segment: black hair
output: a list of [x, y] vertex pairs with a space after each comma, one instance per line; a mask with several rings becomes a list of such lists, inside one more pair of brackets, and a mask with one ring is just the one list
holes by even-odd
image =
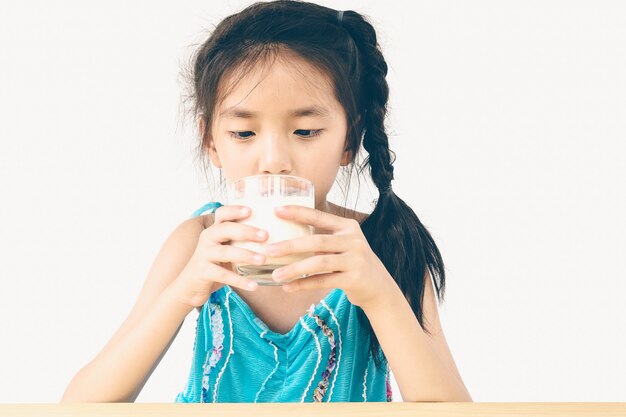
[[[196, 50], [188, 76], [193, 117], [202, 119], [205, 127], [210, 127], [214, 110], [222, 95], [220, 81], [237, 68], [244, 76], [253, 66], [272, 58], [285, 49], [298, 55], [328, 76], [332, 81], [336, 97], [345, 110], [348, 121], [346, 148], [352, 156], [351, 170], [362, 144], [368, 155], [358, 169], [359, 174], [369, 167], [369, 173], [380, 194], [372, 212], [360, 226], [371, 248], [382, 262], [405, 296], [422, 328], [430, 334], [423, 321], [423, 299], [428, 270], [432, 278], [439, 302], [443, 302], [445, 287], [445, 272], [441, 255], [432, 237], [415, 213], [390, 187], [393, 179], [395, 155], [390, 149], [385, 126], [389, 89], [386, 79], [388, 67], [378, 43], [375, 30], [367, 17], [350, 9], [339, 15], [337, 10], [304, 1], [280, 0], [254, 3], [243, 10], [224, 19], [216, 26], [207, 40]], [[357, 307], [359, 321], [367, 331], [370, 351], [378, 368], [382, 369], [384, 362], [379, 342], [366, 315], [361, 308]], [[200, 154], [205, 155], [211, 141], [210, 128], [204, 128], [201, 132]]]

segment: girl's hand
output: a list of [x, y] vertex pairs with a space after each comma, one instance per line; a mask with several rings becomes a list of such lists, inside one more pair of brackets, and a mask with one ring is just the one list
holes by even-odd
[[[276, 215], [280, 218], [310, 225], [322, 230], [331, 231], [333, 234], [317, 234], [275, 243], [266, 247], [266, 255], [274, 257], [297, 253], [315, 252], [315, 255], [275, 270], [272, 277], [279, 282], [294, 281], [282, 287], [288, 292], [317, 288], [341, 288], [352, 304], [359, 306], [365, 310], [383, 304], [386, 296], [391, 293], [395, 282], [381, 261], [371, 249], [356, 220], [345, 218], [318, 210], [296, 205], [284, 206], [284, 210], [276, 209]], [[295, 279], [305, 274], [314, 276]]]
[[[193, 307], [199, 307], [205, 304], [211, 293], [226, 285], [252, 291], [258, 287], [257, 283], [232, 271], [231, 263], [247, 263], [261, 265], [265, 263], [265, 255], [242, 248], [235, 247], [228, 244], [231, 240], [241, 240], [263, 242], [268, 238], [268, 232], [252, 226], [235, 222], [246, 218], [251, 214], [250, 209], [245, 206], [220, 206], [215, 212], [215, 222], [201, 233], [196, 249], [183, 270], [172, 284], [172, 288], [178, 300], [184, 304]], [[248, 211], [242, 213], [243, 208]]]

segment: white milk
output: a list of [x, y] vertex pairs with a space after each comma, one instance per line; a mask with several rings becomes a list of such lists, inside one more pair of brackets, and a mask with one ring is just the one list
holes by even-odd
[[[255, 196], [241, 197], [229, 204], [251, 207], [251, 215], [245, 219], [239, 221], [239, 223], [251, 225], [267, 231], [269, 236], [265, 242], [243, 241], [232, 241], [230, 245], [247, 249], [265, 254], [265, 247], [273, 243], [297, 238], [313, 234], [313, 227], [305, 224], [286, 220], [277, 217], [274, 211], [275, 207], [286, 205], [297, 205], [314, 208], [314, 197], [298, 196], [273, 196], [269, 197]], [[266, 256], [266, 263], [262, 265], [234, 264], [236, 272], [265, 285], [282, 285], [272, 280], [271, 274], [273, 270], [285, 265], [290, 264], [314, 255], [312, 252], [286, 255], [281, 257], [274, 257]]]

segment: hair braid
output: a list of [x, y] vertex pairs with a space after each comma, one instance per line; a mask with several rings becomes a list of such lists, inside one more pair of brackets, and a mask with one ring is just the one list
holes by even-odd
[[[388, 71], [388, 66], [379, 48], [375, 30], [371, 24], [358, 15], [359, 24], [354, 26], [344, 25], [354, 40], [361, 56], [362, 72], [359, 89], [362, 93], [360, 100], [364, 131], [363, 146], [369, 154], [362, 165], [361, 170], [369, 165], [373, 182], [380, 191], [388, 189], [393, 178], [395, 155], [389, 148], [389, 143], [384, 123], [387, 112], [387, 104], [389, 96], [389, 87], [385, 77]], [[344, 16], [352, 19], [354, 12], [345, 11]], [[394, 161], [390, 160], [393, 153]]]
[[[360, 74], [358, 89], [360, 93], [358, 99], [360, 115], [363, 119], [363, 147], [368, 151], [368, 155], [362, 165], [361, 170], [369, 165], [372, 179], [379, 191], [380, 195], [374, 210], [360, 226], [372, 249], [383, 263], [405, 296], [422, 327], [428, 332], [424, 325], [423, 314], [423, 297], [426, 281], [426, 269], [430, 270], [432, 276], [440, 279], [434, 281], [438, 297], [443, 300], [445, 280], [444, 266], [439, 251], [430, 234], [410, 207], [391, 190], [391, 183], [393, 179], [395, 155], [389, 148], [389, 142], [385, 127], [385, 120], [389, 95], [389, 88], [386, 78], [388, 67], [378, 44], [374, 28], [363, 16], [347, 10], [343, 16], [343, 26], [350, 34], [357, 47], [359, 54], [357, 67]], [[361, 324], [370, 330], [370, 349], [378, 367], [382, 362], [380, 345], [364, 312], [360, 310], [358, 316]]]

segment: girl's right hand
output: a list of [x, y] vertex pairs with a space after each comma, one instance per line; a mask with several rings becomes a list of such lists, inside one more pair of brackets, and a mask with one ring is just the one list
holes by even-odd
[[[196, 249], [183, 270], [172, 284], [172, 289], [175, 293], [178, 300], [192, 308], [199, 307], [205, 304], [211, 293], [226, 285], [249, 291], [255, 290], [258, 285], [253, 281], [239, 275], [231, 270], [231, 263], [243, 263], [261, 265], [265, 263], [265, 254], [229, 245], [230, 241], [237, 240], [260, 242], [267, 240], [268, 232], [252, 226], [235, 222], [247, 218], [250, 214], [250, 208], [243, 206], [231, 206], [220, 206], [215, 212], [215, 219], [213, 224], [201, 232]], [[261, 231], [263, 236], [256, 235]], [[241, 209], [247, 210], [244, 214]]]

